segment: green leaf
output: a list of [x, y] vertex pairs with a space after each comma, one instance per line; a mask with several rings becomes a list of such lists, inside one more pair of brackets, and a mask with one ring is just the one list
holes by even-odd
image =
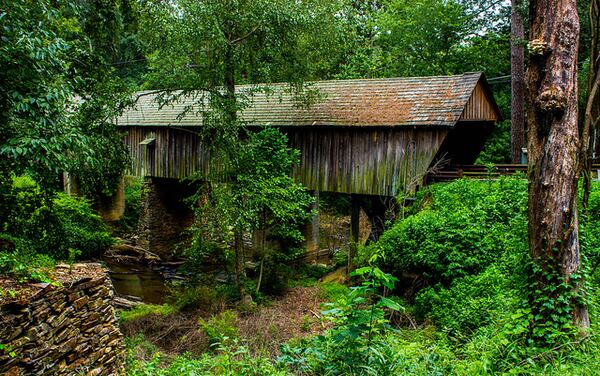
[[389, 308], [389, 309], [397, 311], [404, 311], [404, 309], [401, 305], [394, 301], [390, 299], [385, 297], [381, 297], [378, 306], [383, 307]]

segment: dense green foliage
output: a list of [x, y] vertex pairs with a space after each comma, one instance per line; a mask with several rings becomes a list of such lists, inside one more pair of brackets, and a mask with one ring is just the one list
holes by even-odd
[[[375, 252], [387, 255], [386, 264], [395, 274], [416, 273], [419, 279], [414, 309], [417, 318], [429, 320], [458, 343], [469, 341], [480, 332], [487, 332], [492, 327], [498, 328], [499, 322], [504, 321], [506, 325], [498, 332], [512, 345], [498, 352], [509, 352], [516, 357], [543, 351], [553, 344], [570, 341], [572, 332], [570, 312], [568, 306], [570, 288], [564, 283], [556, 283], [556, 288], [551, 291], [539, 288], [535, 276], [536, 270], [527, 253], [526, 183], [524, 179], [502, 178], [494, 182], [458, 181], [443, 185], [436, 185], [422, 193], [419, 211], [397, 223], [383, 235], [379, 242], [363, 250], [363, 258]], [[584, 259], [597, 257], [597, 247], [591, 240], [597, 237], [597, 217], [590, 215], [582, 231]], [[546, 309], [534, 314], [528, 308], [530, 300], [536, 300]], [[594, 186], [592, 196], [596, 197], [599, 186]], [[547, 274], [546, 278], [559, 278]]]
[[147, 304], [142, 304], [132, 308], [128, 310], [124, 310], [119, 313], [119, 319], [121, 323], [133, 320], [137, 318], [145, 316], [151, 314], [157, 314], [165, 316], [175, 311], [174, 307], [170, 305], [166, 304], [161, 305]]
[[[128, 361], [127, 375], [135, 376], [148, 376], [152, 375], [163, 376], [196, 375], [219, 375], [282, 376], [290, 374], [274, 366], [268, 357], [252, 356], [244, 346], [233, 346], [229, 347], [221, 346], [218, 353], [214, 355], [208, 353], [199, 358], [194, 358], [185, 355], [177, 357], [170, 362], [166, 368], [162, 363], [162, 358], [160, 354], [156, 354], [152, 360], [148, 362], [141, 362], [130, 353]], [[130, 346], [137, 344], [134, 341]], [[139, 344], [142, 340], [136, 340]]]
[[481, 272], [491, 264], [501, 259], [504, 255], [524, 252], [526, 240], [527, 201], [526, 180], [514, 178], [504, 178], [494, 182], [481, 182], [462, 180], [446, 185], [435, 185], [419, 193], [421, 199], [419, 212], [397, 223], [381, 237], [377, 243], [366, 250], [366, 254], [373, 252], [381, 252], [387, 255], [386, 264], [398, 273], [405, 272], [419, 273], [431, 285], [439, 283], [447, 285], [457, 278]]
[[125, 148], [111, 120], [127, 102], [124, 98], [126, 89], [116, 77], [110, 66], [108, 52], [113, 44], [104, 37], [117, 34], [122, 25], [118, 21], [119, 6], [116, 1], [98, 3], [90, 2], [3, 0], [0, 4], [0, 25], [2, 32], [0, 43], [0, 59], [3, 68], [0, 74], [0, 234], [8, 240], [0, 244], [3, 260], [18, 263], [14, 270], [36, 264], [37, 255], [41, 254], [64, 260], [72, 260], [78, 256], [89, 257], [96, 256], [113, 241], [105, 226], [87, 202], [55, 193], [60, 187], [60, 175], [65, 171], [78, 178], [81, 187], [90, 199], [111, 193], [128, 161]]
[[88, 202], [83, 199], [69, 196], [61, 192], [50, 195], [46, 194], [35, 181], [26, 176], [14, 178], [12, 187], [9, 195], [12, 199], [9, 214], [5, 224], [4, 233], [14, 240], [14, 247], [17, 252], [28, 253], [42, 253], [61, 260], [72, 259], [74, 253], [85, 258], [97, 257], [105, 249], [112, 244], [113, 240], [106, 226], [99, 216], [92, 210]]
[[[504, 178], [497, 181], [460, 180], [453, 183], [434, 185], [420, 195], [420, 200], [405, 219], [399, 221], [388, 230], [379, 241], [360, 251], [364, 263], [380, 264], [402, 280], [392, 289], [393, 278], [371, 266], [358, 269], [360, 283], [351, 289], [333, 284], [322, 285], [323, 293], [332, 301], [323, 308], [323, 317], [332, 324], [322, 334], [284, 344], [277, 363], [258, 357], [249, 359], [243, 346], [230, 341], [210, 358], [206, 355], [201, 359], [178, 358], [164, 370], [157, 370], [159, 362], [143, 364], [136, 362], [130, 363], [135, 370], [169, 374], [184, 367], [211, 374], [207, 366], [211, 359], [218, 365], [226, 354], [235, 354], [236, 368], [261, 363], [266, 374], [340, 375], [345, 374], [383, 375], [387, 374], [430, 375], [512, 374], [535, 375], [594, 375], [600, 360], [600, 349], [596, 334], [598, 309], [598, 273], [594, 269], [598, 259], [597, 237], [600, 185], [593, 185], [588, 218], [583, 225], [583, 251], [589, 273], [588, 288], [593, 327], [589, 337], [573, 337], [560, 320], [571, 316], [535, 318], [528, 307], [529, 295], [535, 296], [526, 246], [526, 181], [521, 178]], [[408, 287], [417, 291], [410, 304], [392, 296], [381, 297], [382, 285], [387, 285], [386, 291], [404, 292]], [[231, 322], [221, 321], [218, 325], [232, 331]], [[556, 304], [551, 293], [545, 293], [548, 304]], [[415, 287], [405, 283], [415, 280], [415, 273], [418, 277]], [[402, 277], [411, 271], [410, 280]]]
[[[203, 204], [196, 207], [196, 222], [192, 230], [194, 236], [191, 247], [184, 252], [194, 260], [199, 260], [201, 256], [210, 253], [224, 254], [226, 259], [230, 258], [229, 244], [235, 243], [239, 246], [241, 233], [262, 232], [262, 243], [257, 245], [257, 255], [261, 261], [258, 284], [251, 291], [259, 292], [262, 275], [272, 289], [281, 290], [285, 284], [285, 277], [277, 264], [294, 259], [300, 249], [296, 247], [303, 239], [300, 227], [312, 214], [309, 209], [313, 200], [304, 187], [294, 182], [291, 176], [292, 168], [299, 162], [299, 151], [287, 148], [287, 137], [277, 129], [267, 128], [259, 132], [249, 134], [248, 138], [239, 145], [238, 154], [224, 174], [227, 178], [225, 183], [211, 183], [209, 196], [205, 188], [200, 190], [194, 201], [200, 200]], [[235, 249], [236, 262], [240, 262], [238, 249]], [[276, 242], [280, 247], [274, 247], [272, 242]]]
[[[8, 276], [19, 282], [27, 282], [31, 281], [51, 283], [51, 275], [56, 264], [55, 259], [47, 255], [22, 251], [13, 251], [9, 252], [5, 251], [0, 253], [0, 274]], [[19, 242], [19, 239], [12, 238], [0, 233], [0, 242]], [[0, 287], [0, 298], [4, 297], [4, 291]]]
[[[113, 74], [104, 50], [111, 44], [103, 38], [116, 32], [120, 26], [114, 17], [118, 6], [112, 2], [96, 4], [84, 1], [76, 4], [65, 1], [21, 1], [2, 1], [0, 20], [3, 28], [0, 55], [3, 67], [0, 106], [2, 110], [0, 148], [2, 156], [2, 168], [19, 174], [28, 173], [43, 181], [43, 189], [55, 188], [61, 171], [68, 171], [79, 177], [87, 193], [110, 192], [115, 186], [127, 162], [124, 146], [119, 139], [111, 119], [125, 104], [124, 96], [125, 88]], [[101, 13], [116, 22], [102, 22], [94, 16]]]
[[[211, 144], [220, 175], [211, 186], [205, 185], [194, 199], [197, 214], [192, 245], [183, 253], [198, 266], [209, 253], [236, 271], [239, 283], [259, 301], [263, 293], [280, 293], [295, 271], [288, 264], [302, 253], [299, 226], [310, 217], [310, 195], [289, 176], [299, 157], [296, 151], [287, 149], [285, 137], [273, 128], [250, 134], [236, 114], [248, 104], [252, 91], [239, 95], [233, 90], [239, 83], [287, 82], [292, 93], [310, 102], [316, 94], [302, 84], [309, 80], [453, 74], [483, 70], [490, 81], [502, 114], [509, 117], [509, 28], [507, 2], [475, 0], [315, 0], [297, 1], [275, 0], [110, 0], [100, 1], [0, 0], [0, 221], [0, 273], [22, 281], [51, 281], [50, 271], [57, 259], [69, 261], [97, 256], [113, 242], [106, 227], [85, 200], [58, 193], [60, 174], [65, 171], [77, 178], [84, 193], [92, 200], [112, 192], [129, 161], [113, 120], [130, 101], [129, 92], [143, 88], [165, 90], [162, 103], [197, 90], [205, 91], [195, 99], [205, 104], [200, 135]], [[253, 355], [236, 340], [235, 314], [228, 311], [198, 323], [216, 351], [196, 359], [186, 355], [163, 361], [159, 356], [145, 363], [131, 355], [128, 372], [133, 375], [220, 374], [406, 374], [423, 375], [512, 373], [517, 374], [595, 374], [600, 364], [597, 332], [600, 249], [600, 189], [593, 187], [588, 212], [581, 217], [583, 258], [587, 282], [587, 297], [594, 325], [588, 339], [573, 337], [568, 306], [570, 286], [551, 272], [542, 276], [556, 283], [542, 289], [532, 276], [541, 276], [528, 260], [526, 232], [526, 183], [518, 178], [488, 182], [460, 181], [423, 190], [410, 215], [391, 226], [378, 242], [360, 251], [359, 286], [324, 285], [324, 294], [332, 300], [323, 314], [332, 325], [319, 336], [287, 343], [278, 361]], [[179, 291], [172, 306], [142, 306], [122, 315], [123, 321], [150, 314], [168, 315], [178, 310], [198, 308], [216, 296], [240, 298], [241, 292], [224, 283], [214, 289], [201, 285]], [[484, 163], [509, 160], [509, 122], [498, 125], [479, 160]], [[248, 268], [242, 256], [244, 236], [259, 230], [264, 234], [252, 279], [242, 276]], [[135, 228], [139, 211], [140, 186], [137, 180], [127, 185], [127, 212], [120, 224], [125, 231]], [[348, 201], [324, 196], [323, 205], [338, 213], [348, 212]], [[589, 24], [582, 15], [581, 61], [588, 59]], [[323, 271], [316, 267], [308, 270], [313, 284]], [[533, 313], [527, 306], [533, 302], [545, 309]], [[405, 293], [406, 302], [389, 294]], [[583, 14], [589, 2], [578, 2]], [[0, 298], [12, 292], [0, 289]], [[395, 277], [402, 281], [393, 291]]]
[[134, 232], [137, 228], [140, 216], [141, 206], [142, 182], [141, 178], [133, 176], [124, 176], [125, 209], [123, 215], [116, 224], [116, 233], [129, 234]]
[[404, 309], [396, 302], [377, 293], [382, 288], [393, 289], [396, 279], [375, 267], [362, 267], [351, 274], [361, 278], [361, 283], [351, 288], [349, 293], [331, 303], [326, 304], [326, 310], [322, 312], [326, 320], [333, 322], [333, 327], [324, 334], [302, 341], [298, 344], [281, 346], [283, 355], [278, 360], [296, 372], [312, 374], [353, 374], [361, 370], [371, 369], [375, 374], [380, 374], [388, 365], [379, 363], [380, 369], [375, 368], [375, 362], [370, 362], [373, 346], [383, 334], [390, 330], [390, 326], [385, 314], [385, 309], [397, 311]]

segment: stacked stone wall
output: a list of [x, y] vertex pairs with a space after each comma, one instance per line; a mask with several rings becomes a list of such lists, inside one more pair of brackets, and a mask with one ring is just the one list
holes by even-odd
[[185, 203], [185, 199], [191, 196], [195, 192], [194, 188], [175, 179], [167, 179], [151, 177], [146, 177], [142, 185], [142, 193], [137, 245], [165, 259], [170, 257], [177, 244], [184, 242], [190, 238], [186, 231], [193, 224], [193, 213], [188, 204]]
[[[113, 294], [113, 287], [106, 270], [97, 264], [79, 264], [66, 271], [67, 266], [62, 266], [62, 273], [66, 276], [60, 285], [46, 284], [38, 284], [34, 286], [37, 290], [27, 296], [26, 300], [0, 304], [0, 344], [4, 345], [0, 353], [0, 374], [5, 375], [118, 375], [123, 374], [125, 352], [122, 333], [120, 331], [112, 302]], [[32, 285], [26, 287], [31, 290]]]

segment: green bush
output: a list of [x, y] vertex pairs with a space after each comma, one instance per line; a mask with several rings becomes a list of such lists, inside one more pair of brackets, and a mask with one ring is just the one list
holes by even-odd
[[600, 183], [594, 181], [591, 186], [588, 204], [587, 217], [584, 217], [586, 213], [582, 213], [583, 232], [582, 232], [580, 237], [581, 241], [582, 253], [585, 257], [590, 262], [592, 267], [600, 260]]
[[[55, 261], [49, 256], [41, 254], [30, 253], [22, 251], [4, 251], [0, 250], [0, 275], [6, 275], [20, 282], [32, 281], [37, 282], [45, 282], [47, 283], [51, 281], [51, 274], [55, 266]], [[21, 239], [11, 238], [0, 233], [0, 241], [4, 240], [8, 242], [14, 243], [17, 248], [21, 248], [18, 244], [23, 241]]]
[[348, 287], [342, 284], [336, 283], [323, 283], [319, 285], [322, 291], [322, 295], [323, 299], [331, 302], [336, 301], [343, 297], [347, 295], [349, 291]]
[[187, 310], [200, 307], [210, 306], [217, 300], [217, 291], [209, 286], [204, 286], [184, 284], [184, 285], [173, 286], [170, 290], [169, 296], [166, 298], [178, 310]]
[[215, 354], [204, 354], [198, 358], [193, 358], [186, 354], [174, 358], [167, 361], [160, 353], [156, 353], [151, 361], [140, 361], [135, 355], [136, 347], [130, 345], [126, 367], [126, 374], [132, 376], [147, 376], [151, 375], [164, 376], [197, 375], [219, 375], [269, 376], [283, 376], [291, 374], [277, 367], [266, 357], [252, 356], [246, 347], [237, 345], [220, 347], [220, 351]]
[[28, 176], [14, 177], [10, 195], [12, 201], [4, 228], [5, 233], [15, 239], [16, 250], [22, 253], [39, 253], [49, 255], [57, 259], [66, 260], [76, 253], [85, 258], [99, 256], [101, 252], [110, 246], [114, 241], [102, 219], [93, 211], [88, 202], [83, 199], [69, 196], [61, 192], [51, 193], [41, 190], [38, 184]]
[[166, 316], [176, 311], [173, 306], [166, 304], [161, 305], [147, 304], [142, 304], [127, 310], [123, 310], [119, 312], [119, 319], [121, 323], [123, 323], [142, 317], [153, 314], [157, 314]]
[[404, 332], [390, 332], [375, 337], [370, 340], [352, 348], [341, 348], [332, 338], [325, 336], [320, 336], [310, 340], [302, 340], [298, 346], [290, 346], [284, 345], [282, 349], [283, 355], [278, 359], [278, 363], [290, 370], [293, 374], [310, 375], [417, 375], [427, 376], [434, 375], [440, 376], [453, 374], [453, 364], [456, 360], [443, 342], [422, 337], [423, 330], [408, 330]]
[[73, 249], [81, 250], [81, 258], [88, 258], [100, 256], [101, 252], [113, 244], [114, 240], [110, 234], [107, 227], [100, 217], [91, 208], [88, 202], [83, 199], [69, 196], [61, 192], [56, 195], [53, 201], [53, 213], [56, 217], [62, 230], [63, 240], [59, 251], [61, 255], [66, 250]]
[[239, 336], [238, 330], [236, 326], [237, 314], [230, 310], [226, 310], [207, 320], [201, 319], [198, 321], [200, 326], [207, 336], [211, 345], [214, 346], [227, 346], [232, 345]]
[[454, 279], [481, 272], [488, 266], [500, 258], [518, 244], [526, 244], [526, 208], [527, 198], [526, 181], [518, 178], [503, 178], [493, 182], [482, 182], [470, 180], [460, 180], [447, 184], [439, 184], [431, 186], [421, 194], [420, 211], [398, 222], [381, 236], [378, 242], [363, 250], [361, 257], [364, 261], [373, 253], [378, 252], [387, 255], [386, 264], [396, 272], [406, 272], [417, 273], [433, 285], [439, 283], [449, 285]]
[[364, 369], [371, 368], [377, 374], [390, 374], [381, 372], [389, 370], [387, 360], [379, 358], [373, 359], [374, 349], [380, 339], [385, 337], [386, 333], [391, 329], [385, 313], [404, 309], [396, 302], [377, 293], [383, 288], [392, 289], [396, 280], [393, 276], [384, 273], [376, 267], [364, 267], [356, 270], [351, 274], [361, 280], [360, 285], [350, 288], [346, 294], [341, 296], [334, 302], [324, 304], [328, 309], [322, 312], [326, 320], [332, 323], [333, 327], [324, 334], [306, 340], [302, 340], [296, 345], [286, 345], [282, 347], [282, 356], [279, 361], [298, 373], [317, 374], [360, 374]]
[[520, 302], [520, 293], [511, 284], [511, 277], [504, 274], [499, 267], [493, 265], [480, 274], [469, 276], [455, 280], [449, 288], [444, 288], [440, 286], [425, 288], [416, 296], [415, 307], [415, 312], [420, 319], [430, 319], [441, 329], [462, 342], [466, 341], [477, 329], [491, 323], [505, 312], [513, 312]]
[[459, 180], [451, 183], [434, 185], [421, 192], [418, 203], [411, 210], [413, 214], [398, 222], [385, 232], [377, 243], [360, 250], [360, 257], [364, 260], [374, 254], [385, 254], [385, 266], [396, 274], [407, 273], [418, 274], [425, 283], [425, 287], [414, 295], [414, 312], [419, 320], [428, 320], [456, 341], [463, 343], [480, 328], [490, 324], [504, 312], [513, 312], [526, 300], [525, 287], [527, 279], [527, 182], [519, 176], [490, 181]]

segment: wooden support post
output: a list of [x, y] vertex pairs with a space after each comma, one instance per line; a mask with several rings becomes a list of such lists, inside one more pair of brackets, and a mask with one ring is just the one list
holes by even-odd
[[358, 244], [359, 239], [360, 219], [360, 198], [356, 195], [352, 195], [351, 198], [351, 238], [352, 242]]
[[83, 196], [76, 178], [67, 172], [63, 172], [63, 178], [62, 176], [63, 184], [63, 189], [66, 194], [70, 196], [79, 197]]
[[310, 255], [307, 257], [307, 261], [316, 261], [317, 251], [318, 253], [320, 240], [319, 233], [319, 191], [314, 190], [311, 193], [315, 199], [315, 201], [311, 207], [311, 210], [315, 210], [316, 214], [314, 218], [306, 224], [305, 231], [305, 239], [306, 253]]
[[351, 195], [351, 232], [350, 237], [351, 243], [349, 247], [348, 264], [348, 273], [352, 272], [353, 266], [352, 261], [356, 255], [358, 247], [359, 242], [360, 220], [360, 197], [357, 195]]

